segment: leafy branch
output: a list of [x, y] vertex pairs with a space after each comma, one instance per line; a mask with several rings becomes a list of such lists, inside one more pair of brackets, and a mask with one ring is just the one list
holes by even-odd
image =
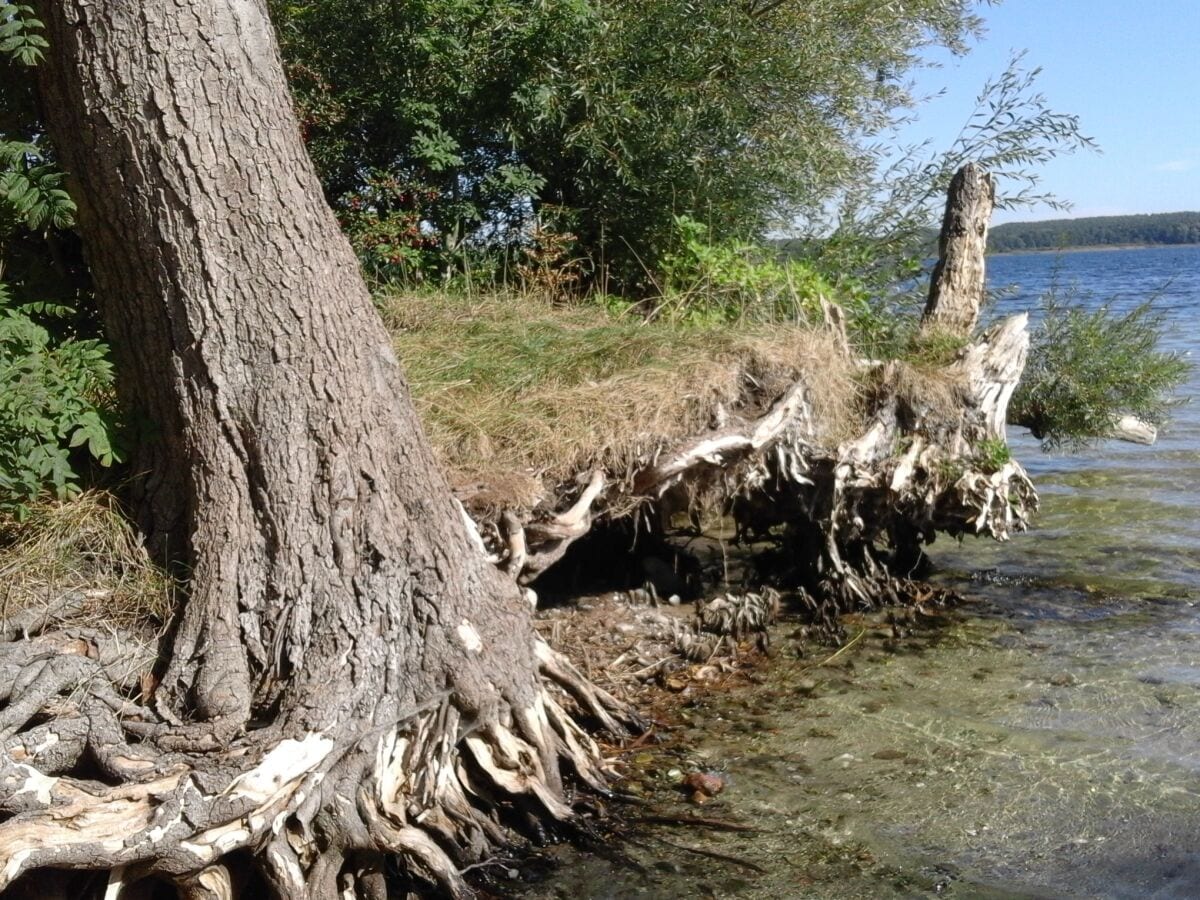
[[48, 42], [38, 33], [44, 29], [43, 23], [34, 16], [32, 6], [0, 0], [0, 54], [8, 55], [22, 65], [33, 66], [43, 58], [43, 50], [48, 47]]
[[1076, 449], [1111, 436], [1117, 420], [1126, 413], [1155, 425], [1163, 423], [1175, 401], [1173, 392], [1187, 377], [1191, 366], [1180, 354], [1157, 349], [1165, 324], [1163, 315], [1148, 300], [1121, 314], [1107, 305], [1092, 310], [1061, 304], [1053, 292], [1046, 298], [1043, 319], [1033, 335], [1025, 373], [1010, 404], [1009, 421], [1028, 428], [1047, 450]]
[[1063, 210], [1069, 203], [1042, 189], [1038, 168], [1061, 155], [1082, 150], [1098, 150], [1094, 140], [1082, 132], [1078, 116], [1055, 112], [1035, 86], [1041, 69], [1024, 69], [1024, 53], [1013, 56], [1003, 74], [986, 82], [977, 97], [975, 107], [947, 151], [931, 155], [929, 142], [898, 152], [881, 144], [869, 149], [868, 160], [878, 171], [861, 179], [861, 185], [844, 194], [832, 238], [827, 244], [827, 266], [838, 267], [855, 264], [856, 258], [871, 260], [876, 282], [885, 287], [913, 275], [913, 262], [923, 255], [952, 175], [967, 162], [974, 162], [998, 177], [997, 206], [1008, 208], [1045, 204]]
[[73, 225], [76, 206], [62, 186], [63, 174], [53, 163], [48, 161], [40, 148], [35, 143], [12, 141], [0, 141], [0, 201], [8, 214], [24, 224], [30, 231], [39, 231], [49, 228], [65, 229]]

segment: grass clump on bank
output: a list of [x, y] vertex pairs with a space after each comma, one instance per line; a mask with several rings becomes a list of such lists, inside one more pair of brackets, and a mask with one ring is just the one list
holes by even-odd
[[0, 621], [26, 610], [55, 608], [66, 594], [81, 594], [81, 602], [69, 604], [69, 617], [73, 622], [153, 629], [167, 621], [176, 585], [150, 558], [128, 519], [115, 507], [111, 496], [99, 491], [89, 491], [65, 501], [44, 500], [30, 505], [22, 522], [11, 520], [0, 529]]
[[[532, 508], [555, 493], [553, 489], [601, 467], [612, 479], [626, 477], [676, 442], [699, 435], [728, 418], [760, 416], [798, 377], [810, 378], [818, 434], [831, 446], [852, 432], [859, 416], [859, 386], [851, 360], [836, 335], [804, 324], [735, 322], [699, 324], [641, 316], [586, 302], [555, 302], [548, 293], [426, 291], [388, 293], [376, 298], [405, 370], [421, 420], [455, 489], [477, 506]], [[24, 613], [72, 625], [103, 624], [150, 636], [168, 619], [177, 585], [152, 562], [133, 528], [108, 492], [90, 490], [63, 500], [44, 495], [26, 501], [19, 514], [0, 515], [0, 621]]]
[[850, 431], [859, 414], [853, 365], [833, 335], [802, 324], [712, 323], [700, 326], [616, 314], [597, 304], [558, 304], [539, 294], [470, 295], [399, 293], [381, 296], [378, 301], [404, 367], [422, 420], [442, 461], [457, 486], [478, 482], [502, 495], [497, 501], [533, 505], [541, 497], [543, 483], [560, 483], [599, 466], [616, 475], [627, 473], [673, 442], [706, 431], [724, 415], [759, 414], [799, 377], [811, 377], [818, 431], [831, 444]]

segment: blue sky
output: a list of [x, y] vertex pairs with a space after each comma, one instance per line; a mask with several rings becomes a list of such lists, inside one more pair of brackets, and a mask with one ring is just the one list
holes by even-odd
[[1055, 160], [1042, 168], [1043, 186], [1074, 205], [1068, 214], [1043, 207], [997, 213], [994, 222], [1078, 216], [1200, 210], [1200, 0], [1007, 0], [1000, 5], [980, 7], [988, 31], [965, 58], [936, 54], [940, 67], [917, 73], [917, 92], [922, 95], [945, 89], [945, 94], [919, 109], [918, 120], [901, 134], [905, 142], [932, 138], [936, 147], [948, 146], [973, 108], [978, 90], [989, 77], [1002, 73], [1014, 51], [1027, 50], [1024, 65], [1043, 69], [1036, 85], [1055, 111], [1079, 114], [1083, 132], [1097, 140], [1102, 154], [1084, 151]]

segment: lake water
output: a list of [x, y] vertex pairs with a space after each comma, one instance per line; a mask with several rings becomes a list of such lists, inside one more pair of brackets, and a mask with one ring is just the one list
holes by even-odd
[[[617, 857], [568, 853], [557, 876], [522, 893], [525, 897], [1033, 897], [1196, 898], [1200, 889], [1200, 402], [1181, 407], [1154, 447], [1109, 443], [1072, 456], [1045, 456], [1032, 439], [1012, 434], [1013, 449], [1031, 473], [1044, 501], [1035, 529], [1005, 544], [940, 539], [931, 550], [943, 578], [972, 598], [968, 604], [898, 642], [871, 620], [850, 628], [862, 636], [854, 651], [826, 666], [779, 658], [764, 674], [765, 684], [735, 698], [701, 699], [687, 710], [679, 747], [640, 775], [649, 791], [696, 767], [719, 771], [730, 788], [698, 812], [675, 800], [680, 814], [694, 812], [755, 827], [755, 834], [647, 828], [635, 834]], [[1001, 256], [988, 263], [991, 286], [1016, 285], [993, 312], [1035, 309], [1047, 288], [1074, 289], [1079, 301], [1127, 307], [1154, 293], [1173, 324], [1165, 346], [1187, 353], [1200, 348], [1200, 246]], [[1200, 376], [1184, 389], [1200, 398]]]

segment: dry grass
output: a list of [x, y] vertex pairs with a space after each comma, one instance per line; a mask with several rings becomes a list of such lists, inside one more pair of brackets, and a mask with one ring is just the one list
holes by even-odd
[[[597, 306], [557, 305], [537, 296], [423, 294], [385, 297], [380, 304], [406, 369], [419, 412], [439, 454], [455, 482], [479, 506], [534, 506], [549, 488], [600, 467], [620, 477], [668, 444], [710, 429], [718, 406], [731, 414], [758, 415], [799, 376], [811, 377], [819, 429], [831, 444], [852, 432], [860, 414], [853, 368], [831, 337], [789, 325], [698, 328], [646, 323], [634, 317], [618, 317]], [[41, 503], [23, 523], [0, 523], [0, 620], [23, 610], [48, 607], [70, 592], [86, 593], [87, 606], [71, 620], [101, 621], [126, 628], [154, 629], [168, 618], [176, 586], [149, 559], [134, 530], [105, 494], [92, 492], [70, 501]]]
[[6, 525], [0, 550], [0, 619], [26, 609], [48, 606], [68, 592], [82, 592], [90, 598], [82, 613], [75, 616], [77, 622], [102, 621], [110, 625], [136, 629], [154, 628], [168, 618], [174, 588], [168, 577], [152, 563], [131, 525], [113, 505], [110, 497], [98, 492], [89, 492], [66, 502], [48, 502], [35, 506], [26, 521]]
[[[479, 506], [534, 506], [550, 488], [600, 466], [619, 477], [669, 443], [708, 430], [719, 406], [731, 414], [757, 415], [799, 376], [811, 378], [819, 427], [832, 443], [851, 432], [858, 419], [858, 389], [851, 366], [833, 338], [793, 325], [687, 328], [615, 316], [598, 306], [558, 305], [537, 296], [394, 295], [379, 301], [406, 370], [422, 420], [456, 486]], [[85, 594], [84, 608], [73, 607], [64, 624], [104, 624], [150, 636], [169, 618], [177, 586], [151, 561], [132, 526], [105, 493], [89, 492], [67, 502], [37, 504], [24, 522], [0, 522], [0, 620], [22, 611], [47, 610], [68, 594]]]
[[891, 392], [929, 423], [948, 423], [955, 425], [961, 421], [969, 387], [964, 378], [949, 368], [926, 365], [915, 365], [909, 362], [897, 361], [887, 370], [892, 380], [879, 389]]
[[961, 419], [968, 386], [963, 375], [952, 366], [970, 344], [969, 339], [963, 335], [934, 328], [919, 330], [912, 338], [902, 354], [886, 371], [891, 381], [880, 386], [882, 390], [893, 393], [923, 417], [935, 423], [942, 422], [957, 424]]
[[831, 444], [852, 431], [859, 415], [853, 367], [831, 337], [808, 328], [792, 325], [697, 327], [647, 323], [633, 316], [616, 317], [597, 305], [556, 305], [537, 295], [469, 297], [421, 294], [381, 297], [381, 308], [409, 378], [417, 408], [442, 461], [460, 486], [477, 485], [497, 502], [531, 504], [540, 496], [542, 482], [560, 483], [599, 466], [617, 474], [627, 472], [668, 443], [709, 429], [719, 407], [730, 413], [757, 414], [799, 376], [812, 378], [819, 430]]

